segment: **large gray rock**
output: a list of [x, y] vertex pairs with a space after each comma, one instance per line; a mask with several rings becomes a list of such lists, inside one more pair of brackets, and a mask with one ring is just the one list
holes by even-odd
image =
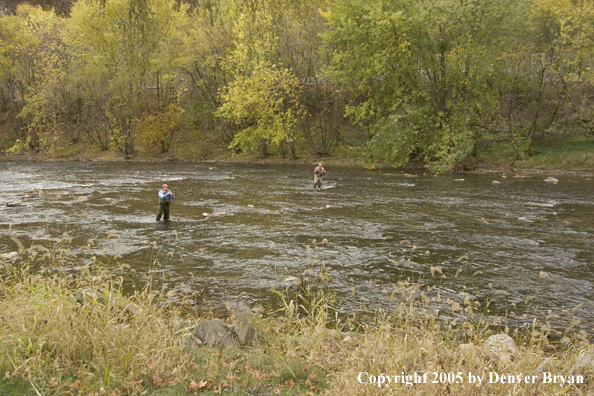
[[592, 353], [580, 353], [576, 362], [576, 365], [583, 367], [590, 366], [594, 369], [594, 354]]
[[483, 349], [485, 356], [496, 365], [502, 364], [506, 365], [512, 362], [517, 352], [517, 348], [513, 339], [509, 335], [502, 333], [490, 337], [486, 340]]
[[218, 346], [226, 347], [236, 345], [236, 341], [233, 335], [233, 331], [227, 323], [219, 319], [208, 320], [203, 318], [196, 327], [194, 335], [204, 344], [209, 347]]
[[260, 338], [256, 329], [253, 324], [256, 318], [255, 314], [248, 312], [242, 312], [237, 315], [234, 324], [234, 329], [238, 339], [239, 345], [250, 345], [256, 340]]

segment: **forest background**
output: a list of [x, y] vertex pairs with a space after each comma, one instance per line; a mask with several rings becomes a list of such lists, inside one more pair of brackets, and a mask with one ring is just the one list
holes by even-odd
[[0, 148], [6, 156], [51, 159], [255, 160], [324, 161], [402, 166], [412, 162], [424, 164], [430, 171], [471, 170], [483, 165], [590, 170], [594, 169], [594, 4], [589, 0], [64, 0], [6, 0], [0, 8]]

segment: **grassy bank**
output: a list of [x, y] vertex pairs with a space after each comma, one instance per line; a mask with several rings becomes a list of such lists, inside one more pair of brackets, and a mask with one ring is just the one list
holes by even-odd
[[[12, 261], [0, 263], [0, 373], [0, 395], [170, 395], [223, 394], [252, 395], [356, 395], [405, 393], [428, 395], [456, 394], [495, 395], [590, 394], [594, 391], [592, 349], [585, 331], [576, 331], [577, 318], [561, 334], [536, 317], [527, 329], [511, 329], [484, 316], [489, 305], [465, 298], [464, 302], [442, 301], [421, 281], [402, 281], [395, 285], [391, 295], [395, 307], [392, 311], [340, 316], [333, 310], [334, 297], [329, 291], [327, 274], [321, 266], [305, 288], [271, 291], [271, 298], [278, 298], [283, 309], [254, 316], [253, 324], [260, 338], [249, 346], [207, 346], [198, 339], [196, 324], [212, 316], [199, 313], [199, 307], [175, 304], [163, 291], [147, 287], [131, 295], [123, 292], [121, 284], [122, 271], [115, 275], [99, 262], [66, 273], [60, 269], [79, 260], [71, 254], [69, 246], [60, 242], [50, 247], [36, 245], [26, 248], [16, 239], [20, 252]], [[508, 332], [515, 341], [514, 349], [493, 349], [488, 342], [490, 335]], [[528, 382], [501, 383], [502, 375], [528, 376]], [[543, 372], [563, 377], [566, 383], [551, 383]], [[231, 324], [238, 313], [230, 311], [223, 319]], [[481, 385], [470, 380], [481, 376]], [[438, 272], [432, 267], [430, 277]]]
[[520, 169], [550, 171], [565, 171], [594, 172], [594, 138], [571, 138], [563, 140], [538, 141], [534, 143], [532, 155], [523, 154], [514, 162], [514, 151], [511, 142], [499, 142], [492, 140], [487, 140], [480, 145], [475, 155], [466, 162], [475, 162], [475, 166], [508, 168], [513, 164], [515, 168]]
[[[594, 138], [575, 138], [540, 141], [534, 142], [531, 156], [521, 152], [516, 161], [512, 143], [487, 137], [479, 143], [474, 153], [469, 157], [454, 167], [454, 171], [477, 171], [492, 170], [514, 171], [576, 172], [594, 173]], [[331, 156], [322, 157], [313, 155], [303, 150], [298, 150], [297, 159], [283, 158], [279, 152], [273, 152], [265, 159], [259, 158], [256, 153], [246, 153], [234, 154], [224, 147], [211, 147], [206, 155], [195, 156], [190, 151], [173, 149], [167, 153], [137, 153], [127, 160], [115, 151], [79, 150], [68, 155], [33, 154], [8, 154], [0, 152], [0, 160], [7, 161], [96, 161], [119, 162], [135, 161], [143, 162], [195, 161], [204, 162], [267, 163], [292, 163], [315, 164], [321, 160], [331, 166], [343, 165], [358, 166], [369, 166], [364, 155], [364, 142], [358, 141], [358, 145], [346, 143], [333, 149]], [[404, 169], [425, 170], [421, 161], [411, 161]], [[388, 164], [376, 164], [378, 168], [391, 166]]]

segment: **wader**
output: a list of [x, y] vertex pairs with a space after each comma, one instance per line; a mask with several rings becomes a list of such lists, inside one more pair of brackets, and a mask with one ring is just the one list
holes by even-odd
[[156, 219], [158, 221], [160, 221], [162, 214], [164, 220], [168, 220], [169, 219], [170, 211], [170, 199], [168, 195], [167, 197], [162, 199], [160, 197], [159, 202], [159, 208]]
[[317, 186], [320, 190], [321, 188], [321, 186], [322, 174], [316, 174], [318, 173], [314, 174], [314, 188], [315, 190]]
[[321, 188], [321, 183], [322, 177], [326, 172], [324, 168], [320, 165], [314, 169], [314, 190], [315, 190], [317, 186], [320, 190]]

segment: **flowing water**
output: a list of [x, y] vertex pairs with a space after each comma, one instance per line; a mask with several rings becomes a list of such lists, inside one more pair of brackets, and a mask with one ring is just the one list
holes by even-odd
[[[50, 245], [64, 239], [64, 232], [71, 238], [70, 249], [79, 256], [79, 265], [103, 265], [114, 269], [131, 284], [146, 282], [149, 273], [169, 290], [184, 284], [186, 290], [202, 292], [197, 303], [211, 308], [228, 303], [233, 306], [261, 304], [269, 308], [279, 303], [271, 289], [281, 290], [286, 277], [313, 277], [322, 267], [329, 272], [331, 289], [336, 292], [338, 310], [345, 313], [394, 306], [389, 297], [399, 281], [407, 280], [437, 286], [432, 295], [462, 303], [465, 295], [483, 304], [490, 300], [489, 314], [507, 317], [510, 322], [514, 317], [556, 314], [548, 319], [558, 328], [572, 322], [574, 313], [582, 322], [576, 327], [591, 332], [594, 325], [594, 200], [594, 181], [588, 177], [558, 176], [559, 183], [545, 182], [546, 176], [536, 175], [520, 178], [498, 174], [473, 174], [434, 176], [404, 174], [396, 169], [377, 171], [328, 165], [322, 191], [313, 191], [313, 165], [190, 164], [186, 163], [4, 163], [0, 163], [0, 181], [4, 189], [0, 210], [0, 253], [18, 250], [13, 237], [28, 247], [34, 244]], [[160, 184], [167, 183], [175, 195], [170, 222], [155, 222]], [[102, 258], [92, 263], [91, 256]]]

